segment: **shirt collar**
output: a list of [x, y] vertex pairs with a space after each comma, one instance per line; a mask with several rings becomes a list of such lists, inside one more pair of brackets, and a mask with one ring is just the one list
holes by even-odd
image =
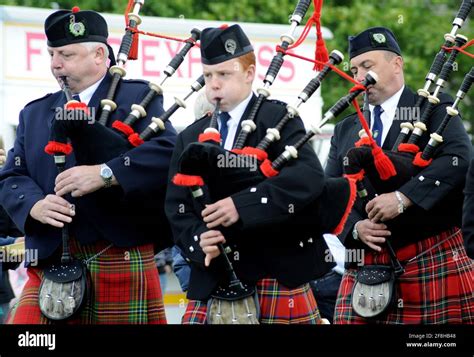
[[[387, 118], [391, 119], [392, 121], [395, 116], [396, 110], [405, 86], [403, 85], [397, 92], [379, 106], [383, 107], [382, 108]], [[375, 106], [371, 105], [369, 105], [370, 110], [373, 118], [373, 111]]]
[[105, 77], [105, 74], [101, 79], [78, 94], [80, 98], [81, 102], [85, 103], [87, 106], [89, 102], [102, 81]]
[[230, 115], [231, 119], [236, 119], [240, 121], [240, 119], [244, 113], [247, 106], [251, 99], [253, 95], [253, 93], [251, 90], [249, 96], [245, 99], [231, 111], [227, 113]]

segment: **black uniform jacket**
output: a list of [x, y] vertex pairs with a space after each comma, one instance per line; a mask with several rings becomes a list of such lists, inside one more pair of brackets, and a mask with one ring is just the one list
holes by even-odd
[[[432, 163], [410, 179], [398, 190], [407, 196], [415, 204], [397, 218], [397, 234], [392, 234], [391, 242], [395, 247], [402, 246], [441, 232], [454, 226], [460, 227], [462, 212], [462, 191], [471, 154], [471, 144], [460, 117], [456, 116], [451, 119], [443, 135], [444, 141], [438, 148]], [[326, 172], [329, 177], [340, 177], [343, 173], [344, 156], [359, 138], [358, 133], [362, 128], [355, 113], [345, 118], [337, 124], [331, 142], [331, 147]], [[405, 86], [398, 104], [398, 120], [394, 120], [383, 144], [383, 150], [391, 150], [399, 134], [401, 122], [417, 118], [412, 115], [418, 114], [414, 108], [418, 96]], [[356, 222], [368, 217], [362, 209], [361, 201], [357, 200], [346, 225], [339, 237], [346, 247], [366, 247], [362, 242], [353, 240], [351, 233]], [[423, 135], [418, 144], [423, 150], [429, 139], [429, 133], [433, 132], [438, 128], [446, 113], [446, 106], [452, 104], [452, 98], [445, 94], [441, 94], [439, 103], [432, 112], [427, 131]], [[402, 220], [411, 221], [408, 215], [430, 217], [415, 228], [411, 225], [404, 224]], [[366, 179], [370, 197], [374, 197], [374, 193]], [[385, 222], [389, 227], [396, 222]]]
[[474, 259], [474, 158], [471, 162], [466, 182], [464, 201], [463, 216], [463, 233], [465, 245], [468, 256], [472, 259]]
[[[229, 256], [240, 279], [253, 284], [259, 279], [265, 277], [275, 278], [288, 287], [295, 287], [307, 282], [327, 272], [335, 264], [325, 262], [331, 258], [321, 233], [316, 235], [306, 231], [305, 227], [291, 222], [293, 216], [321, 193], [324, 181], [323, 170], [312, 148], [307, 144], [301, 150], [297, 159], [292, 161], [282, 169], [279, 175], [265, 180], [253, 187], [235, 193], [231, 196], [241, 219], [224, 235], [232, 250]], [[189, 190], [169, 183], [167, 191], [166, 212], [171, 224], [175, 241], [192, 266], [188, 298], [192, 299], [205, 300], [216, 286], [224, 271], [221, 259], [214, 259], [208, 269], [204, 267], [204, 254], [199, 245], [199, 235], [208, 230], [202, 220], [201, 214], [194, 208]], [[265, 135], [267, 128], [275, 127], [277, 123], [287, 112], [283, 103], [266, 101], [260, 109], [256, 118], [257, 128], [249, 137], [247, 145], [255, 147]], [[179, 156], [187, 144], [198, 141], [198, 136], [209, 124], [209, 116], [194, 123], [179, 134], [170, 169], [170, 179], [177, 173]], [[281, 132], [281, 139], [267, 150], [271, 161], [283, 152], [285, 145], [295, 144], [305, 133], [304, 127], [300, 118], [294, 118]], [[246, 118], [256, 98], [254, 95], [240, 121]], [[330, 258], [325, 260], [325, 255]]]
[[[164, 239], [167, 224], [164, 218], [163, 202], [170, 160], [176, 138], [176, 132], [170, 123], [166, 123], [166, 129], [162, 134], [127, 152], [121, 156], [108, 161], [107, 165], [111, 168], [120, 185], [102, 189], [79, 198], [68, 198], [76, 206], [76, 212], [69, 232], [84, 245], [99, 240], [107, 240], [122, 248], [153, 242], [159, 247]], [[55, 179], [58, 173], [53, 157], [45, 153], [44, 149], [49, 139], [51, 128], [58, 108], [63, 108], [66, 101], [64, 93], [59, 91], [29, 103], [20, 113], [19, 124], [14, 148], [10, 150], [6, 164], [0, 174], [0, 201], [19, 229], [26, 234], [25, 242], [27, 249], [38, 249], [38, 259], [44, 259], [51, 256], [61, 243], [61, 229], [33, 220], [29, 214], [34, 204], [49, 194], [54, 194]], [[130, 111], [131, 104], [140, 103], [149, 90], [147, 82], [139, 80], [123, 80], [118, 85], [115, 100], [118, 108], [109, 116], [109, 127], [114, 120], [124, 120]], [[140, 133], [150, 122], [152, 116], [159, 116], [163, 113], [162, 96], [156, 96], [147, 107], [147, 117], [138, 122], [133, 128]], [[98, 87], [88, 104], [90, 108], [96, 108], [96, 117], [100, 116], [100, 100], [106, 98], [111, 81], [111, 76], [107, 74]], [[76, 165], [74, 152], [66, 158], [66, 169]]]

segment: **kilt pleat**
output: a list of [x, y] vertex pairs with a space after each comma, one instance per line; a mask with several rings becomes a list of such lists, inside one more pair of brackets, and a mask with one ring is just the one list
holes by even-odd
[[[69, 324], [165, 324], [166, 320], [159, 277], [154, 260], [152, 243], [145, 245], [127, 248], [111, 247], [102, 254], [88, 263], [88, 277], [91, 287], [84, 306], [77, 315], [65, 322]], [[40, 324], [53, 323], [41, 314], [37, 299], [43, 273], [41, 269], [30, 266], [27, 270], [29, 279], [26, 283], [18, 302], [11, 310], [7, 322], [11, 324]], [[82, 246], [76, 240], [71, 239], [71, 254], [78, 259], [87, 259], [93, 256], [108, 246], [107, 242], [98, 242], [92, 245]]]
[[[357, 269], [347, 269], [343, 277], [336, 302], [334, 324], [364, 324], [369, 323], [392, 324], [474, 324], [474, 261], [467, 256], [463, 243], [462, 233], [457, 229], [453, 229], [440, 234], [406, 246], [396, 251], [397, 257], [405, 267], [405, 273], [398, 278], [396, 307], [384, 316], [377, 319], [365, 319], [356, 315], [352, 309], [351, 302], [352, 292], [356, 279]], [[390, 264], [389, 256], [385, 249], [378, 253], [366, 253], [364, 264]], [[412, 262], [406, 262], [440, 242], [441, 244]]]
[[[262, 279], [257, 282], [256, 286], [260, 310], [260, 324], [319, 324], [321, 319], [318, 308], [309, 284], [305, 284], [295, 289], [290, 289], [277, 282], [275, 279]], [[204, 301], [190, 300], [182, 319], [182, 324], [205, 324], [207, 316], [207, 302]]]

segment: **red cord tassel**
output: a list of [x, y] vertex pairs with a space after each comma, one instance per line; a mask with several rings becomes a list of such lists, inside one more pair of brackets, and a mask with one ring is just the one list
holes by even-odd
[[398, 145], [398, 151], [401, 152], [416, 154], [417, 153], [421, 150], [420, 149], [417, 145], [414, 144], [402, 143]]
[[336, 228], [333, 230], [332, 234], [337, 235], [339, 235], [343, 230], [350, 213], [354, 204], [355, 203], [357, 190], [356, 185], [356, 180], [353, 179], [349, 177], [346, 177], [347, 180], [350, 187], [350, 194], [349, 198], [344, 214]]
[[272, 177], [278, 175], [279, 171], [275, 170], [272, 166], [272, 162], [269, 160], [267, 159], [263, 161], [264, 162], [260, 165], [260, 169], [263, 174], [267, 177]]
[[383, 151], [380, 147], [376, 146], [372, 148], [372, 154], [374, 158], [374, 162], [379, 175], [382, 180], [386, 180], [396, 175], [397, 173], [395, 168], [393, 164], [387, 155]]
[[196, 176], [177, 173], [173, 178], [172, 181], [175, 185], [180, 186], [187, 187], [198, 186], [202, 186], [204, 185], [204, 181], [201, 176]]
[[128, 59], [129, 60], [137, 60], [138, 58], [138, 53], [139, 37], [139, 33], [137, 32], [136, 31], [133, 35], [132, 43], [129, 54]]
[[242, 154], [250, 156], [256, 156], [258, 161], [263, 161], [268, 158], [268, 154], [264, 151], [253, 147], [244, 147], [241, 152]]
[[128, 137], [128, 141], [135, 147], [137, 147], [143, 144], [144, 142], [144, 140], [140, 137], [138, 133], [133, 133]]
[[[326, 63], [329, 59], [328, 51], [326, 47], [325, 41], [324, 41], [321, 29], [321, 11], [323, 3], [323, 0], [320, 0], [316, 3], [315, 1], [315, 12], [313, 16], [316, 26], [316, 31], [317, 37], [315, 53], [315, 60], [324, 63]], [[324, 64], [319, 63], [315, 63], [314, 70], [320, 71], [324, 68]]]
[[416, 166], [424, 168], [425, 167], [429, 166], [433, 160], [434, 159], [425, 160], [421, 157], [422, 153], [423, 152], [418, 152], [415, 157], [412, 163]]
[[206, 133], [203, 133], [199, 135], [198, 140], [200, 142], [214, 141], [215, 142], [219, 144], [220, 144], [221, 140], [220, 133], [210, 132]]
[[128, 125], [119, 120], [115, 120], [112, 125], [113, 128], [119, 131], [128, 137], [134, 133], [134, 130]]
[[369, 137], [362, 137], [360, 140], [355, 143], [356, 148], [357, 147], [366, 146], [371, 146], [371, 141]]
[[351, 179], [357, 181], [362, 181], [364, 179], [365, 175], [365, 171], [363, 169], [357, 173], [353, 174], [344, 174], [343, 176], [349, 179]]
[[54, 155], [60, 153], [67, 155], [69, 155], [73, 150], [72, 146], [69, 144], [62, 143], [53, 141], [49, 141], [45, 148], [45, 152], [50, 155]]

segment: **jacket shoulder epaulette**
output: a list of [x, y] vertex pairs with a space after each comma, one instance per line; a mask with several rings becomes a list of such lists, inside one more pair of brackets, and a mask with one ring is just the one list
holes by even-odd
[[267, 101], [270, 103], [280, 105], [286, 107], [288, 104], [280, 100], [276, 99], [271, 99]]
[[41, 101], [47, 98], [53, 94], [54, 93], [49, 93], [44, 96], [31, 101], [25, 105], [25, 108], [30, 105], [37, 102]]
[[148, 81], [140, 79], [123, 79], [123, 82], [127, 83], [138, 84], [143, 84], [148, 85], [149, 83]]

